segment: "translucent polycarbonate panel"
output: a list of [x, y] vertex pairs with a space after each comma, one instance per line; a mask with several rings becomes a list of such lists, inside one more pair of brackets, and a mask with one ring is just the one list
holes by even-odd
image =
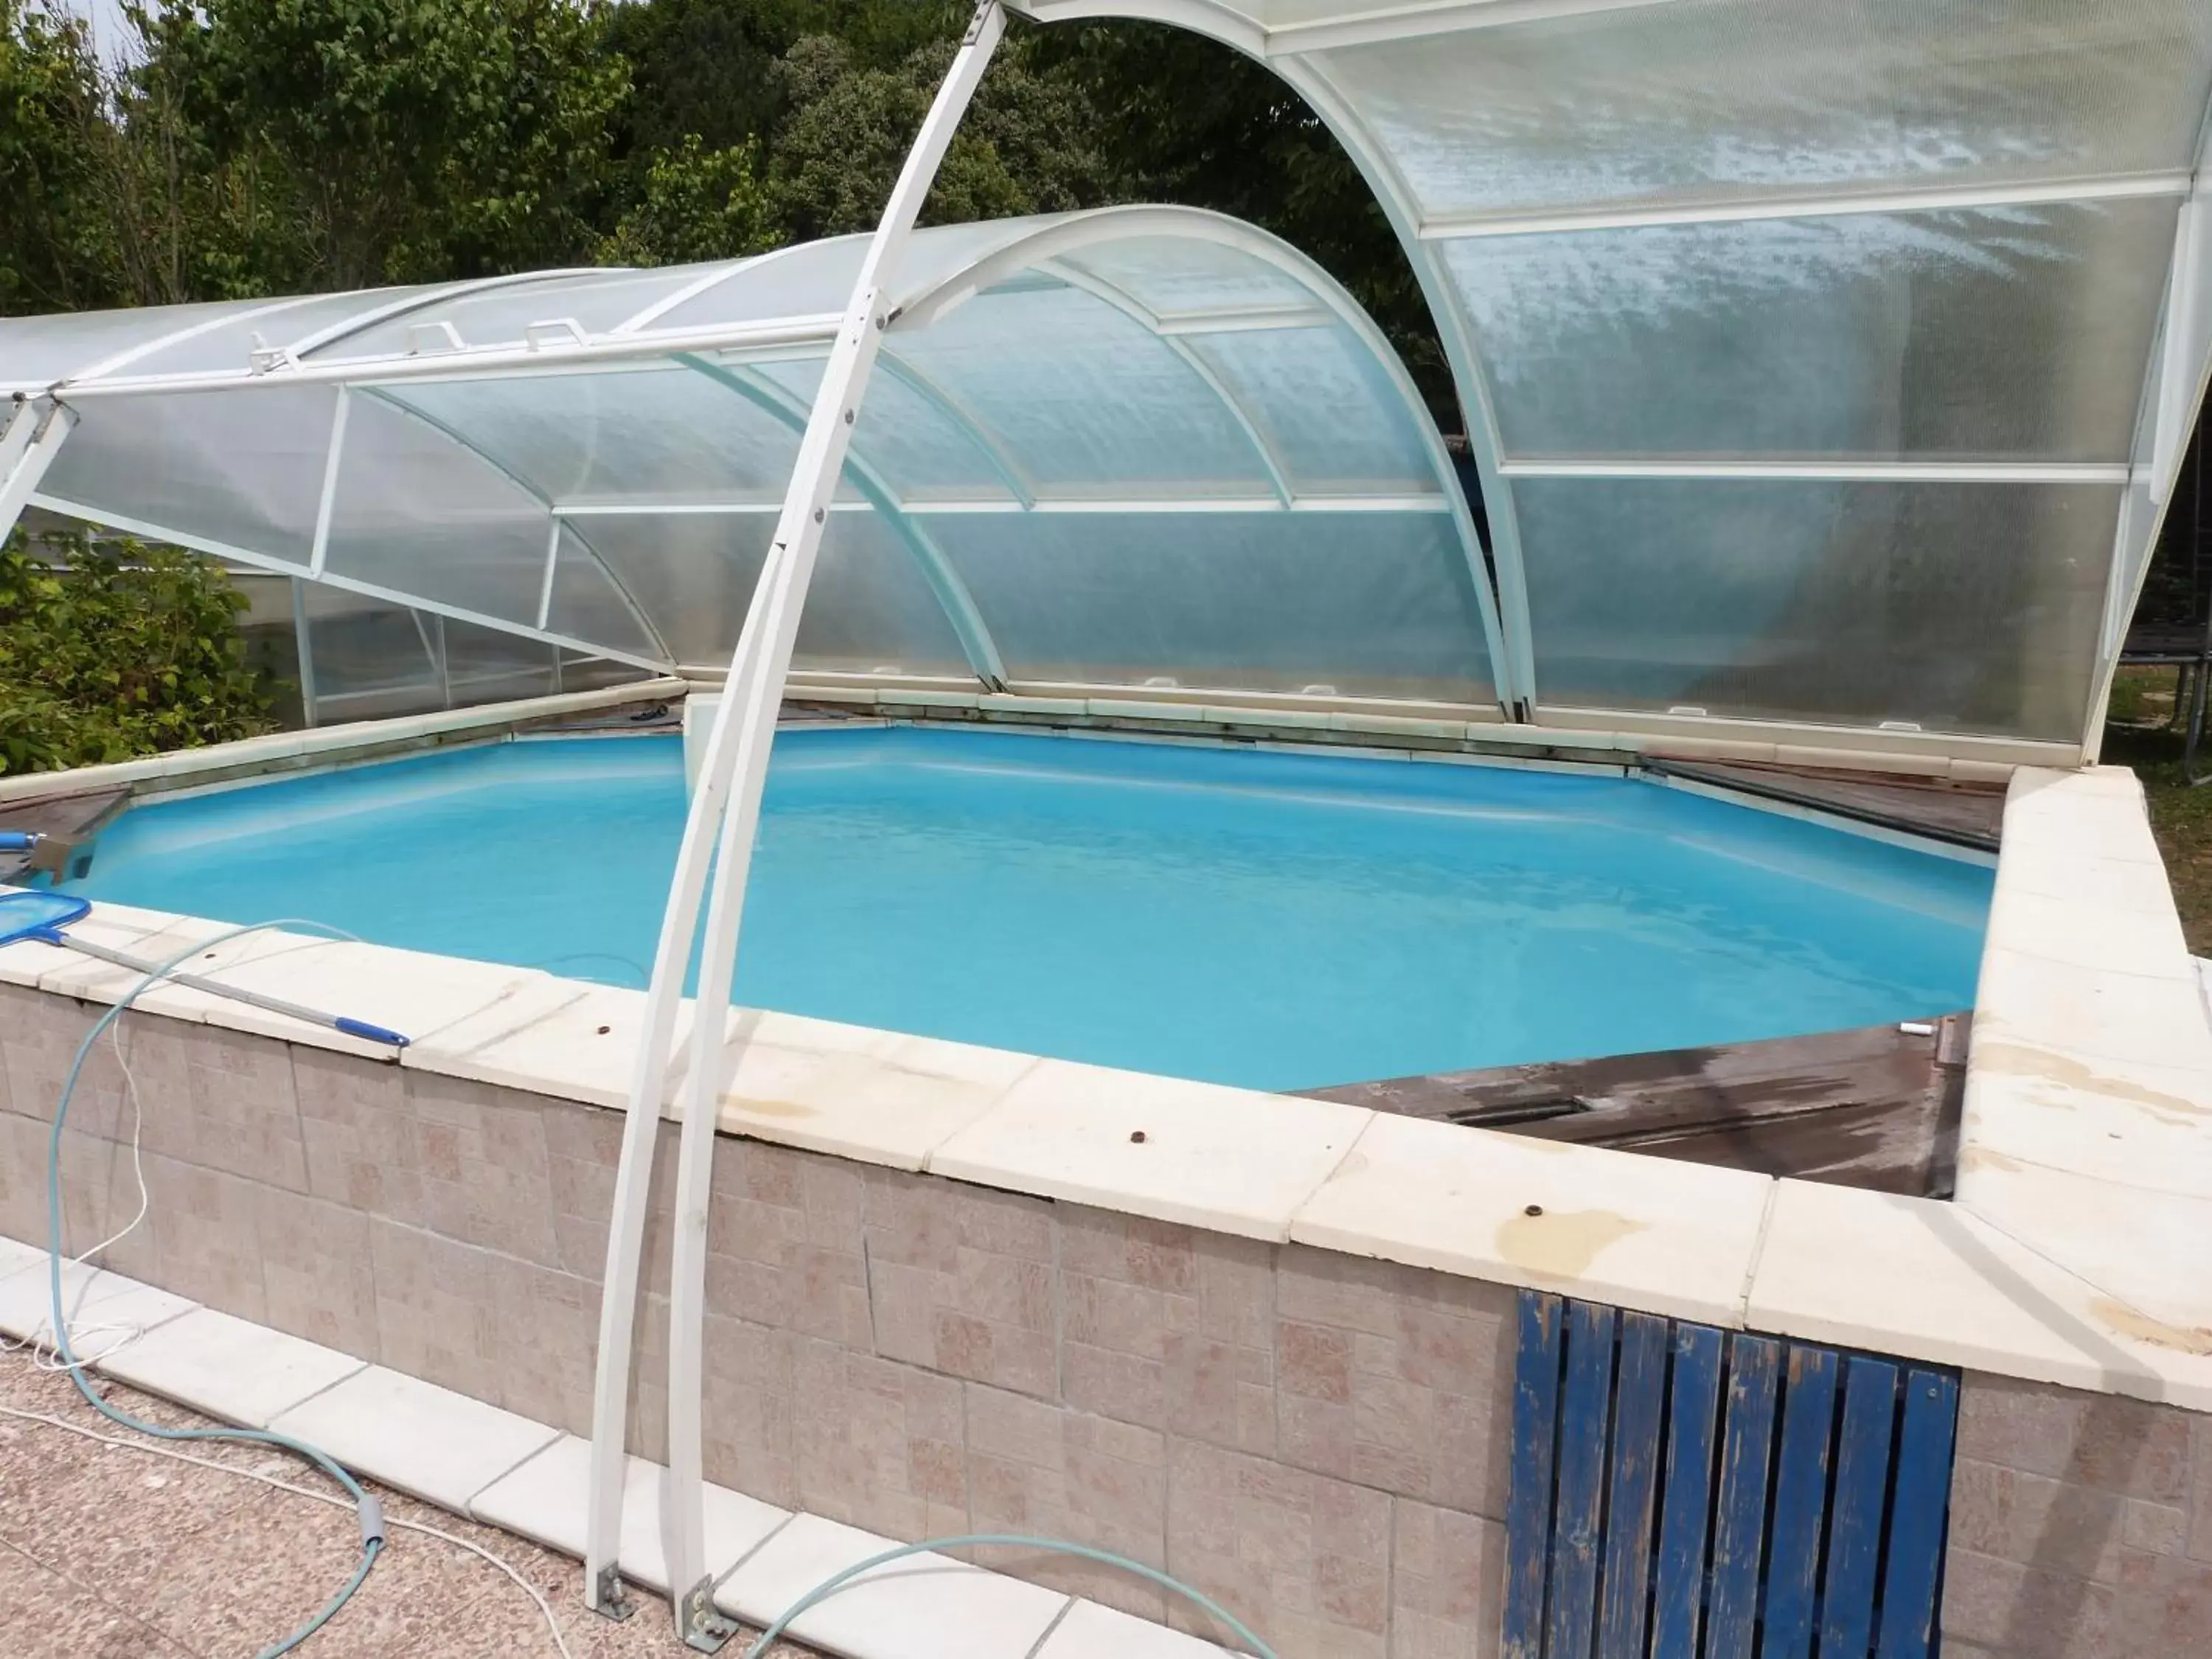
[[[522, 345], [533, 325], [572, 322], [587, 337], [608, 333], [659, 300], [678, 292], [700, 276], [704, 267], [685, 265], [644, 271], [590, 271], [503, 283], [416, 306], [312, 353], [316, 362], [377, 358], [422, 350], [450, 349], [450, 344], [430, 337], [439, 324], [448, 324], [465, 348]], [[568, 337], [556, 326], [545, 337], [553, 343]]]
[[1529, 592], [1539, 703], [1637, 710], [1694, 709], [1715, 715], [1868, 726], [1904, 721], [1932, 731], [2078, 742], [2091, 683], [2119, 493], [2118, 487], [1936, 483], [1590, 479], [1522, 479], [1514, 489]]
[[657, 367], [650, 369], [405, 384], [385, 393], [459, 433], [508, 471], [550, 500], [690, 502], [738, 497], [781, 500], [796, 454], [797, 439], [789, 423], [695, 369]]
[[303, 591], [319, 720], [325, 722], [369, 718], [445, 707], [435, 619], [398, 603], [310, 582]]
[[330, 572], [431, 604], [526, 627], [535, 623], [550, 524], [544, 507], [499, 471], [441, 431], [368, 393], [355, 392], [352, 398], [332, 514], [326, 564]]
[[1140, 237], [1094, 245], [1063, 257], [1061, 263], [1112, 285], [1154, 313], [1165, 319], [1258, 308], [1297, 307], [1321, 311], [1323, 307], [1304, 284], [1283, 270], [1225, 244], [1188, 238]]
[[1158, 679], [1194, 688], [1295, 691], [1320, 687], [1338, 694], [1488, 703], [1493, 693], [1476, 596], [1452, 519], [1445, 514], [1258, 512], [1115, 514], [1045, 513], [929, 516], [926, 522], [964, 579], [1012, 677], [1023, 680], [1139, 685]]
[[1506, 452], [1523, 455], [1823, 455], [2124, 461], [2166, 276], [2178, 206], [2172, 200], [2153, 199], [1911, 214], [1869, 214], [1466, 240], [1443, 247], [1482, 345]]
[[547, 631], [574, 639], [600, 648], [659, 660], [672, 660], [641, 620], [641, 608], [623, 591], [611, 569], [599, 556], [588, 530], [565, 525], [562, 531], [547, 612]]
[[1591, 207], [1903, 186], [1989, 185], [2190, 167], [2212, 83], [2212, 7], [2191, 0], [1672, 0], [1328, 51], [1317, 64], [1358, 109], [1428, 216]]
[[1371, 349], [1340, 324], [1321, 328], [1249, 330], [1187, 337], [1186, 344], [1202, 357], [1249, 414], [1297, 491], [1328, 494], [1436, 493], [1442, 488], [1430, 447], [1414, 422], [1420, 418]]
[[[808, 669], [966, 674], [969, 667], [940, 607], [895, 532], [865, 507], [831, 514], [801, 618], [793, 664]], [[582, 519], [579, 526], [665, 637], [673, 659], [685, 665], [725, 667], [735, 648], [775, 520], [773, 513], [735, 514], [608, 515]]]
[[[722, 281], [678, 304], [649, 323], [649, 331], [687, 331], [712, 327], [773, 323], [793, 318], [842, 315], [849, 302], [869, 238], [850, 235], [782, 248], [756, 258]], [[915, 232], [900, 257], [886, 288], [902, 301], [927, 290], [999, 248], [1071, 215], [1041, 216], [927, 228]]]
[[611, 571], [654, 622], [675, 662], [696, 667], [725, 667], [735, 647], [775, 519], [772, 510], [752, 514], [591, 514], [574, 520]]
[[1194, 368], [1152, 331], [1091, 295], [1066, 288], [985, 294], [927, 329], [891, 337], [898, 352], [994, 429], [1039, 491], [1080, 497], [1267, 494], [1269, 488], [1263, 464], [1233, 415]]
[[[851, 446], [851, 455], [869, 466], [900, 500], [1011, 499], [1011, 489], [984, 446], [995, 437], [957, 409], [940, 388], [926, 392], [917, 388], [932, 383], [889, 347], [884, 349], [866, 388]], [[801, 408], [811, 410], [823, 370], [821, 359], [750, 364], [749, 371], [778, 386]]]
[[187, 305], [0, 319], [0, 392], [40, 390], [54, 383], [84, 374], [119, 356], [215, 319], [251, 312], [268, 302], [255, 301]]
[[642, 326], [645, 332], [689, 332], [713, 327], [776, 322], [793, 318], [841, 314], [846, 306], [866, 246], [866, 237], [848, 236], [785, 247], [732, 268], [731, 276], [665, 311]]
[[449, 618], [439, 623], [446, 659], [446, 690], [450, 706], [459, 707], [553, 695], [556, 690], [556, 646]]
[[59, 450], [42, 482], [42, 494], [78, 504], [96, 518], [105, 514], [163, 528], [179, 536], [304, 565], [309, 557], [337, 392], [330, 386], [255, 386], [246, 390], [86, 399], [79, 424]]
[[161, 347], [117, 372], [130, 376], [194, 374], [252, 373], [252, 353], [262, 345], [287, 349], [382, 309], [439, 291], [434, 285], [368, 290], [279, 302], [242, 311], [233, 319]]

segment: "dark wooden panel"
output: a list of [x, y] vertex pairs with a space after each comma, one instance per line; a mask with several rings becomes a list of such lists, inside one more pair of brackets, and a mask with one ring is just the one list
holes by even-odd
[[1670, 1401], [1668, 1446], [1654, 1602], [1651, 1659], [1695, 1659], [1703, 1608], [1709, 1511], [1713, 1487], [1715, 1421], [1719, 1395], [1723, 1344], [1721, 1333], [1710, 1328], [1681, 1323], [1676, 1328]]
[[1565, 1384], [1559, 1413], [1556, 1501], [1548, 1595], [1550, 1606], [1546, 1659], [1589, 1659], [1595, 1627], [1600, 1533], [1614, 1352], [1615, 1310], [1601, 1304], [1574, 1300], [1568, 1304]]
[[1622, 1316], [1613, 1424], [1598, 1651], [1599, 1659], [1644, 1659], [1651, 1567], [1653, 1525], [1671, 1323], [1662, 1317], [1629, 1312]]
[[1996, 851], [2002, 831], [2005, 788], [2002, 784], [1978, 784], [1835, 769], [1805, 769], [1753, 763], [1686, 762], [1666, 759], [1662, 754], [1646, 762], [1650, 771], [1812, 808], [1852, 819], [1952, 842], [1982, 851]]
[[1711, 1596], [1704, 1651], [1709, 1659], [1753, 1659], [1767, 1515], [1768, 1472], [1772, 1441], [1780, 1344], [1768, 1338], [1739, 1334], [1730, 1340], [1728, 1401], [1714, 1526]]
[[1556, 1297], [1523, 1290], [1519, 1295], [1508, 1516], [1507, 1560], [1501, 1659], [1541, 1659], [1553, 1489], [1553, 1462], [1560, 1376], [1563, 1304]]
[[1812, 1633], [1818, 1595], [1817, 1576], [1826, 1503], [1837, 1385], [1838, 1359], [1832, 1350], [1794, 1344], [1790, 1346], [1785, 1368], [1784, 1423], [1775, 1487], [1767, 1573], [1767, 1601], [1759, 1659], [1810, 1659]]
[[1908, 1372], [1892, 1497], [1889, 1538], [1882, 1579], [1878, 1659], [1925, 1659], [1932, 1650], [1936, 1590], [1944, 1546], [1958, 1399], [1956, 1378], [1917, 1370]]
[[1847, 1363], [1843, 1415], [1838, 1441], [1820, 1624], [1820, 1659], [1865, 1659], [1869, 1653], [1883, 1514], [1887, 1491], [1898, 1374], [1894, 1364], [1855, 1356]]
[[1930, 1015], [1926, 1032], [1883, 1025], [1763, 1042], [1355, 1083], [1303, 1091], [1315, 1097], [1529, 1135], [1917, 1196], [1942, 1196], [1952, 1182], [1968, 1017]]

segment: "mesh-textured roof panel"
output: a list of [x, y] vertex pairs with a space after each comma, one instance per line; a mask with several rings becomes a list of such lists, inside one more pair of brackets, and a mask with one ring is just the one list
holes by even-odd
[[2212, 88], [2212, 6], [2189, 0], [1009, 0], [1042, 22], [1125, 12], [1210, 33], [1265, 59], [1307, 99], [1364, 168], [1437, 312], [1483, 485], [1503, 595], [1526, 590], [1528, 661], [1514, 663], [1512, 693], [1540, 708], [1706, 709], [1722, 716], [2086, 744], [2095, 731], [2094, 702], [2212, 351], [2212, 257], [2181, 258], [2180, 243], [2212, 210], [2202, 172]]
[[[1330, 680], [1489, 702], [1495, 623], [1476, 545], [1440, 440], [1373, 325], [1316, 266], [1250, 227], [1184, 209], [1129, 209], [927, 229], [914, 236], [880, 301], [886, 348], [860, 416], [797, 641], [799, 667], [869, 674], [1066, 677], [1085, 661], [1109, 684], [1156, 676], [1231, 691]], [[26, 362], [79, 416], [40, 500], [486, 625], [660, 666], [718, 666], [734, 648], [864, 239], [845, 238], [740, 261], [646, 271], [554, 272], [436, 289], [80, 319], [0, 320], [0, 375]], [[1015, 629], [1010, 643], [989, 637], [994, 606]]]

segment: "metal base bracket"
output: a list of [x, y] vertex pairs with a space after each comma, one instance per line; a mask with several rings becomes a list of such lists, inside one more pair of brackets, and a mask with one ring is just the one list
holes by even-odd
[[637, 1601], [629, 1595], [617, 1567], [611, 1565], [602, 1569], [598, 1580], [594, 1601], [595, 1611], [602, 1617], [616, 1622], [627, 1621], [637, 1610]]
[[712, 1600], [713, 1578], [702, 1578], [678, 1604], [678, 1613], [680, 1632], [687, 1646], [705, 1653], [716, 1653], [738, 1632], [738, 1624], [719, 1613]]

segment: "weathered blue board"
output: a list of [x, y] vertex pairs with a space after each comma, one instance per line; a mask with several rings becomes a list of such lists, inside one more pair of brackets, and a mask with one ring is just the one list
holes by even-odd
[[1936, 1629], [1958, 1392], [1955, 1373], [1523, 1291], [1520, 1300], [1501, 1653], [1511, 1659], [1928, 1659], [1940, 1652]]

